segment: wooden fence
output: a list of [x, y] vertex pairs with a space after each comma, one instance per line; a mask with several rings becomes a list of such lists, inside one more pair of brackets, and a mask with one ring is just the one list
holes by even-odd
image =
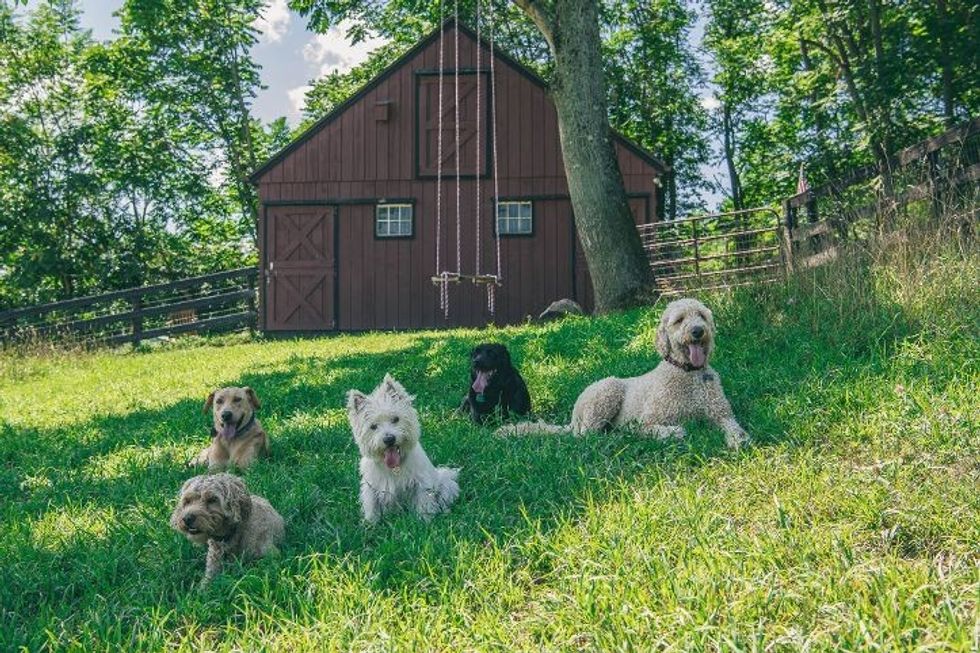
[[947, 219], [960, 220], [969, 230], [976, 223], [980, 204], [980, 116], [898, 152], [890, 161], [889, 174], [892, 192], [886, 196], [879, 169], [875, 166], [866, 166], [852, 171], [841, 178], [790, 197], [783, 202], [784, 222], [788, 230], [788, 264], [792, 267], [813, 267], [837, 256], [837, 241], [866, 241], [879, 236], [889, 226], [882, 221], [895, 214], [916, 212], [932, 220]]
[[705, 290], [733, 287], [776, 280], [782, 277], [784, 268], [782, 257], [782, 227], [778, 213], [769, 207], [697, 216], [642, 225], [638, 229], [659, 289], [664, 294], [678, 294], [696, 289]]
[[254, 327], [256, 320], [256, 294], [257, 268], [250, 267], [190, 278], [168, 283], [147, 286], [0, 312], [0, 342], [10, 344], [41, 340], [90, 344], [115, 345], [125, 343], [137, 345], [146, 340], [179, 334], [230, 331]]

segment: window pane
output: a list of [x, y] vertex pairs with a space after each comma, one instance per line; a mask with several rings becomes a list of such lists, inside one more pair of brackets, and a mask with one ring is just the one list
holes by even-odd
[[378, 225], [378, 235], [384, 236], [389, 234], [389, 224], [386, 222], [380, 222]]
[[531, 221], [530, 217], [520, 219], [520, 225], [519, 229], [521, 233], [527, 233], [525, 234], [531, 233], [532, 229], [531, 228]]
[[521, 209], [520, 213], [522, 218], [526, 218], [530, 219], [531, 215], [531, 203], [527, 202], [521, 204]]

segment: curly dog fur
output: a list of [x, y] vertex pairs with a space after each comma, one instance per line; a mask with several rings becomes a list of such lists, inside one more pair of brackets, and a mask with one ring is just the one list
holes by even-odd
[[284, 520], [265, 498], [255, 495], [250, 495], [243, 481], [237, 477], [226, 473], [195, 476], [185, 482], [180, 491], [177, 503], [170, 520], [171, 526], [194, 543], [208, 546], [204, 583], [218, 574], [226, 557], [260, 558], [277, 551], [276, 546], [284, 535]]
[[694, 299], [685, 298], [672, 301], [665, 309], [657, 329], [656, 346], [663, 359], [659, 365], [645, 375], [629, 378], [608, 377], [590, 385], [581, 394], [574, 405], [570, 425], [561, 426], [538, 423], [524, 423], [501, 428], [498, 433], [503, 435], [572, 432], [579, 435], [585, 432], [628, 426], [658, 438], [683, 438], [686, 434], [683, 423], [700, 418], [709, 420], [723, 430], [728, 447], [735, 448], [748, 441], [749, 436], [739, 424], [723, 391], [719, 376], [708, 364], [714, 348], [715, 327], [712, 313], [705, 305]]

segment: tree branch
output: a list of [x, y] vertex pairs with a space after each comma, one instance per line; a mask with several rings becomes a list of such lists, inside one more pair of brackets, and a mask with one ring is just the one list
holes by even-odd
[[544, 37], [553, 56], [555, 55], [554, 28], [553, 17], [549, 8], [540, 0], [511, 0], [529, 16]]

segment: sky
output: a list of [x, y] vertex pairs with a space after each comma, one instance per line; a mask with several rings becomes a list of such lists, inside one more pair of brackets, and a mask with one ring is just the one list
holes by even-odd
[[[343, 25], [335, 27], [325, 34], [316, 34], [308, 30], [305, 19], [288, 8], [287, 0], [267, 0], [266, 9], [254, 25], [259, 31], [259, 41], [252, 52], [256, 62], [262, 67], [261, 74], [264, 88], [259, 90], [253, 106], [255, 117], [267, 122], [284, 115], [293, 127], [300, 121], [303, 99], [310, 81], [336, 70], [343, 72], [362, 62], [381, 41], [375, 39], [353, 44], [346, 39]], [[93, 37], [99, 40], [111, 40], [119, 26], [119, 19], [112, 14], [121, 7], [123, 0], [80, 0], [82, 26], [91, 30]], [[702, 175], [717, 180], [722, 173], [719, 163], [702, 166]], [[703, 197], [712, 209], [721, 199], [721, 195], [711, 192]], [[713, 99], [705, 88], [703, 100], [709, 108]], [[701, 24], [692, 33], [692, 40], [700, 40]], [[28, 4], [29, 9], [37, 2], [32, 0]]]

